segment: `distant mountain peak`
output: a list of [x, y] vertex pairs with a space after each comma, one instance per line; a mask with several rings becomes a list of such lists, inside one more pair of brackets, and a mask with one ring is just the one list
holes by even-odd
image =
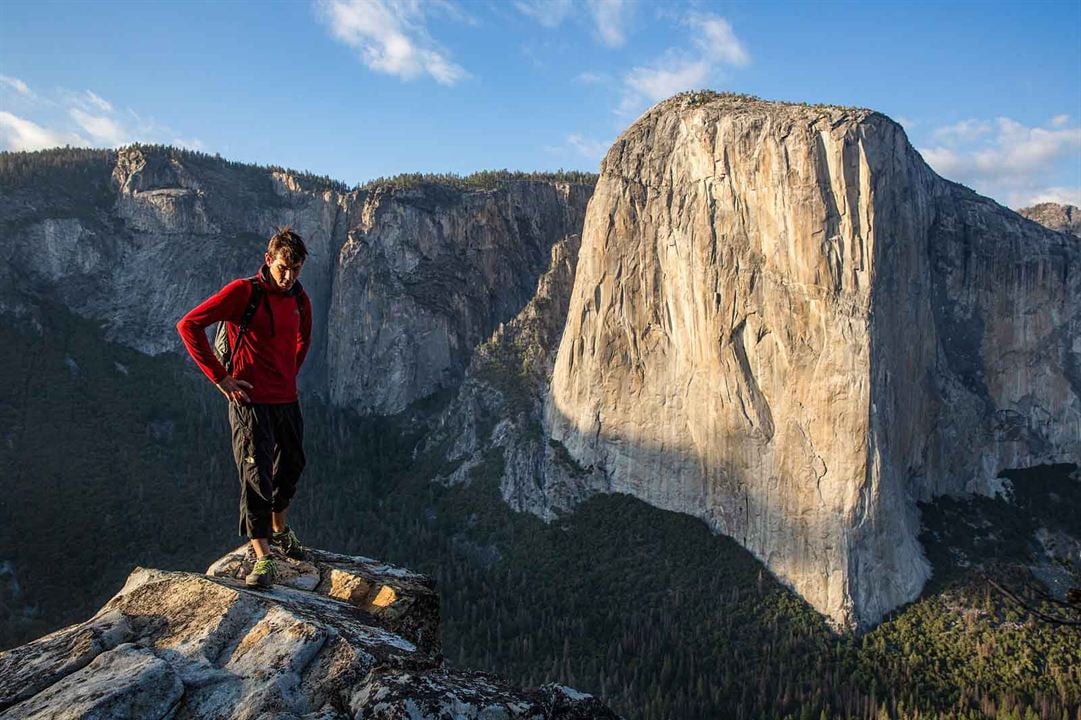
[[[917, 598], [931, 570], [918, 540], [917, 501], [948, 492], [985, 492], [1002, 469], [1067, 461], [1081, 451], [1074, 427], [1081, 418], [1081, 389], [1076, 376], [1076, 330], [1081, 320], [1081, 247], [936, 174], [921, 158], [898, 123], [869, 109], [765, 101], [740, 94], [683, 93], [653, 107], [620, 135], [606, 156], [586, 215], [569, 309], [544, 407], [552, 478], [560, 476], [557, 459], [574, 470], [564, 482], [545, 484], [546, 496], [561, 499], [596, 492], [627, 492], [665, 509], [692, 513], [741, 543], [841, 629], [868, 629], [896, 607]], [[1028, 316], [1060, 317], [1054, 324], [1026, 325]]]
[[1081, 238], [1081, 209], [1073, 205], [1050, 202], [1044, 202], [1016, 211], [1021, 215], [1043, 225], [1047, 228], [1072, 235]]

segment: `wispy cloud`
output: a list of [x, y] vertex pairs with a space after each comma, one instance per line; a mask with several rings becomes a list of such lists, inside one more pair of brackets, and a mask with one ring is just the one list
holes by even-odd
[[30, 97], [33, 95], [28, 86], [25, 82], [17, 78], [0, 74], [0, 83], [13, 89], [22, 96]]
[[1081, 186], [1073, 187], [1065, 187], [1053, 186], [1040, 189], [1031, 194], [1026, 201], [1019, 203], [1014, 207], [1026, 207], [1041, 203], [1051, 202], [1061, 204], [1069, 204], [1077, 207], [1081, 207]]
[[607, 151], [611, 144], [612, 140], [600, 141], [583, 137], [577, 134], [571, 134], [567, 136], [567, 144], [573, 148], [585, 158], [591, 159], [599, 161]]
[[95, 93], [89, 90], [85, 90], [85, 96], [88, 102], [99, 110], [104, 112], [113, 113], [113, 108], [112, 104], [102, 98]]
[[172, 146], [186, 148], [192, 150], [197, 150], [201, 151], [206, 149], [204, 143], [197, 138], [185, 138], [175, 137], [169, 142]]
[[704, 59], [740, 67], [745, 66], [750, 63], [750, 56], [740, 40], [735, 35], [729, 23], [722, 17], [704, 13], [691, 13], [685, 21], [694, 34], [694, 42]]
[[641, 109], [646, 104], [656, 102], [684, 90], [701, 87], [706, 84], [712, 67], [706, 60], [690, 58], [679, 52], [671, 52], [649, 65], [632, 68], [624, 77], [625, 93], [618, 109], [619, 114], [632, 114]]
[[538, 22], [545, 27], [553, 28], [559, 26], [573, 11], [571, 0], [515, 0], [514, 5], [522, 13]]
[[681, 48], [669, 48], [658, 58], [649, 63], [634, 67], [624, 75], [622, 97], [616, 109], [617, 115], [630, 116], [637, 114], [648, 105], [685, 90], [703, 88], [725, 65], [739, 67], [748, 65], [751, 61], [750, 55], [725, 18], [706, 13], [690, 13], [680, 23], [690, 29], [692, 51]]
[[561, 145], [543, 147], [545, 151], [551, 154], [573, 158], [577, 160], [586, 159], [595, 165], [599, 163], [612, 144], [612, 140], [601, 140], [585, 137], [577, 133], [572, 133], [567, 135]]
[[626, 33], [633, 7], [631, 0], [589, 0], [589, 9], [592, 16], [595, 30], [603, 43], [610, 47], [620, 47], [626, 43]]
[[598, 40], [608, 47], [621, 47], [626, 43], [629, 26], [635, 10], [636, 0], [587, 0], [583, 3], [570, 0], [515, 0], [514, 5], [520, 12], [548, 28], [554, 28], [571, 19], [589, 23]]
[[1073, 204], [1080, 199], [1077, 187], [1059, 185], [1049, 186], [1048, 181], [1059, 168], [1067, 168], [1077, 183], [1081, 185], [1081, 126], [1069, 126], [1069, 116], [1057, 115], [1049, 121], [1046, 127], [1030, 127], [1006, 117], [999, 117], [992, 121], [972, 119], [935, 129], [930, 135], [935, 144], [919, 149], [925, 160], [941, 175], [968, 185], [1014, 208], [1045, 200], [1051, 197], [1066, 198]]
[[604, 83], [610, 79], [608, 75], [604, 73], [589, 72], [583, 72], [574, 77], [574, 81], [583, 84], [590, 85]]
[[138, 141], [164, 143], [201, 150], [204, 144], [198, 139], [181, 139], [176, 131], [151, 119], [143, 117], [130, 108], [120, 113], [111, 102], [90, 90], [79, 91], [58, 90], [53, 97], [35, 98], [29, 105], [31, 118], [6, 111], [0, 113], [0, 150], [25, 151], [68, 145], [77, 146], [116, 147]]
[[79, 108], [71, 108], [68, 113], [78, 126], [89, 135], [95, 145], [114, 147], [130, 143], [134, 140], [128, 129], [124, 127], [115, 119], [106, 115], [93, 115]]
[[16, 116], [10, 112], [0, 111], [0, 150], [30, 151], [66, 145], [81, 146], [86, 146], [92, 144], [76, 134], [46, 128], [30, 120]]
[[989, 121], [983, 120], [968, 119], [946, 126], [938, 127], [932, 132], [932, 136], [936, 142], [950, 144], [973, 141], [989, 134], [992, 130], [992, 125]]
[[372, 70], [410, 80], [428, 75], [441, 84], [452, 85], [469, 76], [465, 69], [451, 60], [448, 54], [435, 43], [427, 30], [427, 12], [431, 9], [447, 9], [453, 7], [442, 3], [433, 4], [415, 0], [321, 0], [317, 6], [320, 19], [326, 24], [333, 37], [358, 51], [361, 61]]

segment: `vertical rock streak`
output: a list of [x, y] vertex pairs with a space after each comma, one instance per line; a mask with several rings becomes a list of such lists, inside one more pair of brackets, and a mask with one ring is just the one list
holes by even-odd
[[411, 402], [460, 382], [473, 350], [502, 323], [514, 317], [530, 299], [554, 243], [580, 229], [590, 187], [558, 182], [522, 181], [495, 190], [471, 192], [437, 192], [429, 189], [378, 191], [365, 199], [358, 221], [338, 255], [335, 290], [327, 313], [335, 332], [328, 334], [329, 397], [337, 405], [349, 405], [368, 413], [391, 414], [405, 409]]
[[[546, 431], [581, 467], [594, 467], [592, 488], [631, 493], [659, 507], [695, 514], [741, 542], [839, 627], [866, 627], [918, 594], [930, 571], [917, 540], [916, 498], [977, 487], [1007, 465], [1078, 457], [1078, 397], [1066, 370], [1076, 366], [1078, 327], [1076, 245], [932, 174], [893, 121], [869, 111], [787, 105], [719, 95], [704, 104], [682, 96], [655, 107], [618, 139], [606, 158], [587, 212], [573, 291], [544, 409]], [[995, 427], [1005, 409], [1020, 413], [1026, 432], [1010, 443]]]
[[313, 345], [301, 378], [303, 389], [364, 413], [395, 414], [414, 401], [457, 384], [474, 348], [527, 303], [554, 243], [579, 231], [592, 185], [555, 179], [494, 181], [489, 189], [466, 189], [439, 182], [421, 182], [411, 188], [380, 184], [362, 191], [319, 186], [285, 171], [263, 169], [166, 149], [135, 146], [121, 149], [93, 169], [105, 192], [93, 197], [87, 186], [70, 188], [71, 195], [34, 187], [0, 188], [0, 220], [7, 240], [0, 255], [19, 282], [43, 287], [80, 315], [104, 321], [107, 337], [151, 354], [180, 349], [174, 325], [181, 314], [231, 279], [255, 272], [274, 226], [290, 224], [304, 236], [310, 254], [301, 279], [313, 302]]

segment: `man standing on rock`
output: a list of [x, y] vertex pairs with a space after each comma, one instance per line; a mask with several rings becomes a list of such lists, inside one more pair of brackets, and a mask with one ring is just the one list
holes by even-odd
[[[255, 277], [234, 279], [179, 320], [176, 328], [194, 361], [229, 401], [229, 415], [234, 455], [240, 478], [240, 534], [250, 539], [257, 560], [245, 583], [250, 587], [267, 588], [276, 576], [271, 545], [292, 558], [305, 556], [297, 536], [286, 523], [286, 511], [306, 462], [303, 450], [303, 425], [295, 379], [309, 349], [312, 318], [310, 300], [297, 279], [308, 253], [302, 238], [289, 227], [280, 228], [270, 239], [262, 267]], [[211, 347], [204, 329], [216, 322], [225, 322], [228, 344], [220, 358]]]

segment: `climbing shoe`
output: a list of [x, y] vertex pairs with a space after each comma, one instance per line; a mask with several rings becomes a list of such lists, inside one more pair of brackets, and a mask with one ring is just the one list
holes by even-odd
[[252, 572], [247, 575], [245, 579], [245, 583], [247, 587], [263, 589], [271, 587], [276, 574], [276, 568], [273, 560], [269, 556], [256, 560]]
[[295, 559], [303, 559], [305, 555], [304, 549], [296, 535], [288, 525], [284, 530], [279, 532], [274, 532], [270, 541], [271, 545], [277, 548], [288, 557]]

